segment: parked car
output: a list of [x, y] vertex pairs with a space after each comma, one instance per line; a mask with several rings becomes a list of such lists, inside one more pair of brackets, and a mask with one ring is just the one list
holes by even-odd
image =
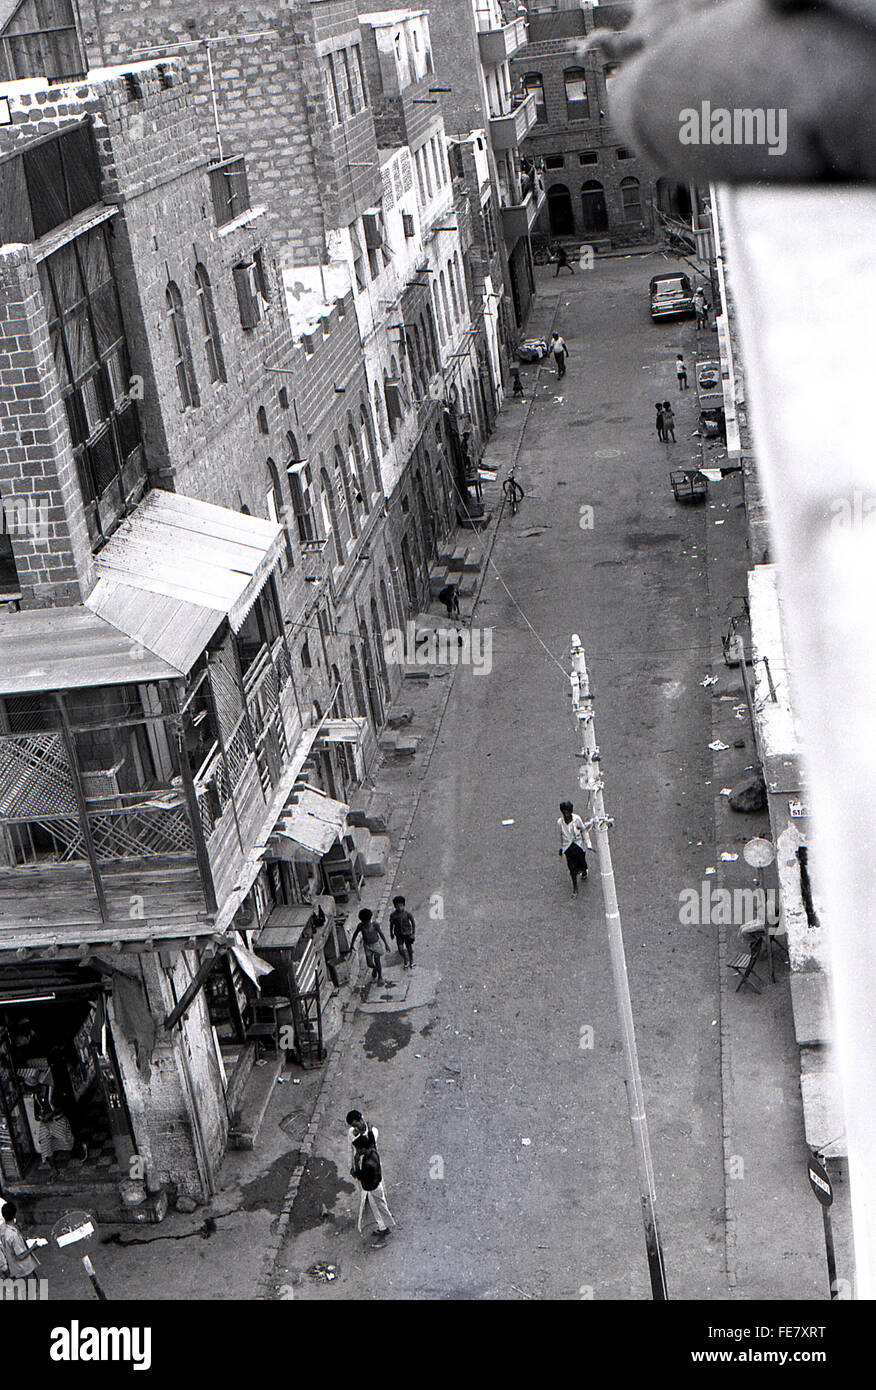
[[694, 315], [693, 290], [688, 276], [682, 273], [666, 273], [652, 277], [650, 283], [650, 311], [652, 320], [676, 317], [688, 317]]
[[548, 351], [548, 344], [543, 338], [526, 338], [519, 344], [517, 355], [520, 362], [537, 362], [546, 356]]

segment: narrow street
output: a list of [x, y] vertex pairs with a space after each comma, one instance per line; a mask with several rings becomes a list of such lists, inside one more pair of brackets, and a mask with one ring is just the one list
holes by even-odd
[[[647, 281], [667, 263], [657, 255], [610, 259], [572, 277], [539, 270], [539, 314], [557, 305], [556, 327], [570, 346], [568, 373], [560, 384], [544, 364], [516, 470], [527, 494], [517, 517], [503, 516], [492, 562], [547, 649], [546, 653], [490, 567], [473, 622], [492, 631], [492, 670], [459, 669], [396, 882], [417, 919], [416, 968], [436, 975], [435, 1002], [403, 1012], [359, 1014], [280, 1253], [274, 1285], [322, 1260], [338, 1266], [333, 1284], [295, 1283], [294, 1298], [644, 1298], [649, 1289], [600, 887], [594, 872], [576, 900], [557, 850], [558, 802], [567, 797], [583, 812], [566, 675], [569, 636], [579, 631], [588, 654], [608, 812], [616, 818], [612, 842], [650, 1126], [669, 1288], [673, 1298], [722, 1299], [724, 1197], [715, 933], [709, 926], [679, 926], [678, 892], [701, 883], [712, 827], [709, 695], [699, 684], [709, 668], [707, 589], [702, 558], [707, 512], [677, 506], [666, 476], [695, 453], [696, 393], [678, 394], [673, 363], [684, 350], [693, 382], [693, 323], [651, 325]], [[373, 1250], [356, 1235], [344, 1114], [357, 1105], [379, 1129], [389, 1203], [399, 1225], [385, 1249]], [[670, 398], [677, 409], [677, 444], [661, 445], [652, 424], [656, 399]], [[505, 406], [521, 418], [537, 376], [534, 366], [523, 374], [528, 399]]]

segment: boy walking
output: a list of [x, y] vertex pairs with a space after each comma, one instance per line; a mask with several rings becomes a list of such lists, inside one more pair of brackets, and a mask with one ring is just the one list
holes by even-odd
[[371, 968], [373, 978], [382, 985], [382, 954], [390, 948], [378, 922], [374, 918], [371, 910], [363, 907], [358, 914], [359, 921], [349, 945], [352, 951], [358, 936], [362, 935], [367, 965]]
[[663, 402], [663, 416], [664, 436], [667, 440], [671, 438], [672, 442], [676, 442], [674, 426], [675, 420], [674, 412], [669, 401]]
[[558, 244], [557, 251], [557, 265], [555, 273], [555, 279], [559, 274], [561, 269], [566, 268], [574, 275], [574, 267], [570, 262], [564, 246]]
[[655, 403], [657, 412], [655, 424], [658, 436], [661, 442], [666, 442], [667, 439], [664, 422], [664, 407], [661, 402]]
[[687, 389], [687, 375], [683, 354], [677, 354], [675, 368], [678, 380], [679, 390]]
[[415, 921], [411, 913], [406, 909], [404, 896], [400, 895], [393, 898], [393, 910], [389, 919], [390, 937], [396, 940], [405, 969], [413, 969], [413, 957], [412, 950], [415, 937]]

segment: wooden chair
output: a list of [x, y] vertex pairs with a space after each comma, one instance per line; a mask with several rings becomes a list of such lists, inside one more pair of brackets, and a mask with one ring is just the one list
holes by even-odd
[[758, 936], [751, 939], [747, 949], [742, 950], [736, 958], [727, 963], [728, 967], [736, 973], [739, 978], [736, 987], [736, 993], [747, 983], [756, 993], [761, 994], [761, 983], [754, 968], [763, 951], [763, 936]]

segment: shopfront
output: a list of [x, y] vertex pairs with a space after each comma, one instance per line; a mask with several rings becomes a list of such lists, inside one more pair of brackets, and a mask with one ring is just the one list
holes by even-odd
[[72, 964], [39, 963], [23, 967], [5, 966], [0, 972], [0, 1178], [6, 1191], [17, 1186], [55, 1182], [118, 1181], [128, 1174], [128, 1159], [135, 1149], [108, 1022], [104, 982], [98, 973]]

